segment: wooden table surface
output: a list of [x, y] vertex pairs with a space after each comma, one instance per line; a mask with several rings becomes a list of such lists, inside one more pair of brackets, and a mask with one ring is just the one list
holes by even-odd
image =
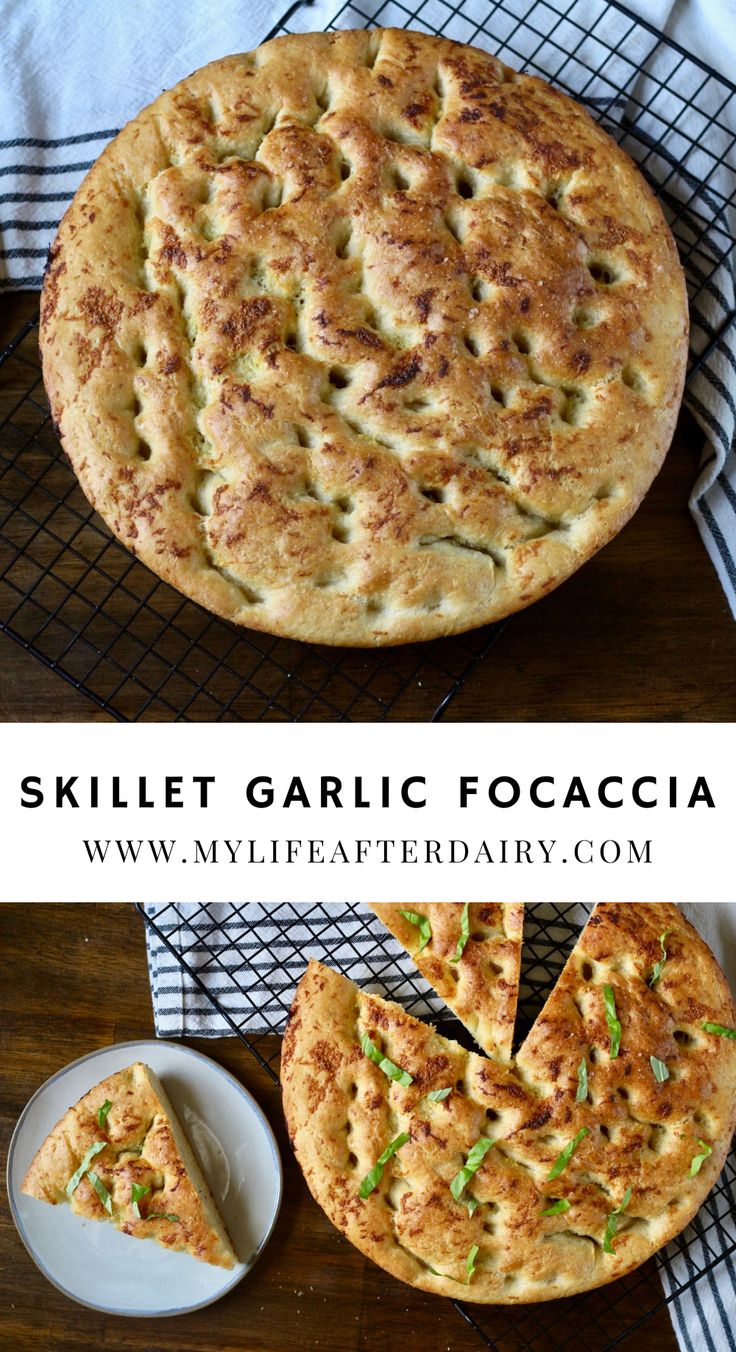
[[[447, 712], [447, 718], [472, 720], [613, 719], [727, 720], [736, 717], [736, 625], [686, 505], [704, 440], [691, 416], [683, 412], [670, 455], [642, 507], [620, 536], [552, 595], [515, 617]], [[0, 720], [103, 719], [108, 716], [12, 640], [0, 634]], [[37, 297], [31, 293], [8, 294], [0, 300], [0, 350], [37, 307]], [[400, 707], [402, 718], [426, 719], [428, 693], [416, 680]], [[7, 401], [15, 394], [5, 378]], [[0, 402], [4, 377], [0, 368]]]
[[[170, 1352], [291, 1352], [295, 1348], [328, 1352], [390, 1352], [421, 1347], [422, 1352], [477, 1352], [482, 1344], [448, 1301], [410, 1290], [367, 1261], [335, 1231], [309, 1195], [288, 1145], [281, 1115], [279, 1090], [237, 1039], [188, 1041], [229, 1069], [251, 1091], [266, 1112], [278, 1138], [284, 1167], [284, 1201], [274, 1235], [252, 1274], [216, 1305], [188, 1316], [158, 1321], [112, 1318], [75, 1305], [42, 1278], [17, 1236], [3, 1195], [0, 1216], [0, 1345], [9, 1352], [40, 1352], [56, 1347], [67, 1352]], [[3, 1175], [11, 1132], [26, 1101], [49, 1076], [75, 1058], [110, 1043], [154, 1036], [146, 968], [143, 922], [132, 906], [6, 905], [0, 907], [0, 1035], [2, 1039], [2, 1100], [0, 1104], [0, 1149]], [[517, 1352], [528, 1345], [535, 1352], [578, 1346], [597, 1352], [590, 1311], [581, 1319], [579, 1302], [572, 1300], [540, 1307], [546, 1323], [552, 1310], [557, 1335], [544, 1333], [533, 1310], [498, 1311], [475, 1307], [479, 1320], [502, 1352]], [[644, 1309], [640, 1291], [628, 1301], [621, 1281], [595, 1295], [594, 1315], [612, 1338], [622, 1331], [621, 1317], [612, 1302], [622, 1293], [628, 1322]], [[662, 1311], [624, 1341], [628, 1352], [677, 1352], [667, 1310]], [[652, 1263], [647, 1271], [648, 1287], [658, 1289]], [[532, 1344], [521, 1341], [533, 1324], [537, 1332]]]

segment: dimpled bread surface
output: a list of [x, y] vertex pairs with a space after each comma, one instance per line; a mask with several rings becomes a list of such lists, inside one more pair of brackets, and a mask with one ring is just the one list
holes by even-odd
[[383, 645], [463, 631], [524, 607], [557, 585], [620, 529], [641, 501], [669, 446], [681, 395], [688, 344], [684, 278], [662, 210], [631, 161], [581, 107], [539, 79], [510, 71], [487, 53], [417, 32], [378, 30], [290, 36], [212, 63], [161, 96], [117, 135], [87, 176], [60, 225], [43, 289], [41, 331], [44, 375], [55, 422], [83, 489], [117, 536], [160, 576], [217, 614], [255, 629], [328, 644]]
[[[356, 987], [336, 972], [311, 961], [296, 994], [282, 1055], [283, 1104], [293, 1146], [312, 1193], [334, 1224], [364, 1253], [396, 1277], [423, 1290], [481, 1303], [540, 1301], [575, 1294], [611, 1281], [638, 1266], [687, 1225], [705, 1199], [723, 1166], [736, 1122], [736, 1041], [704, 1031], [703, 1022], [736, 1025], [735, 1004], [714, 956], [674, 905], [626, 903], [597, 906], [531, 1031], [510, 1064], [469, 1052], [397, 1006]], [[458, 1198], [449, 1186], [479, 1140], [493, 1141]], [[366, 1032], [381, 1053], [413, 1078], [408, 1086], [390, 1078], [360, 1048]], [[386, 1148], [404, 1133], [408, 1138], [385, 1164], [382, 1177], [368, 1197], [360, 1198], [360, 1185]], [[610, 986], [621, 1027], [620, 1051], [614, 1056], [603, 997]], [[604, 1247], [609, 1218], [619, 1207], [614, 1238], [609, 1253]], [[652, 980], [664, 933], [667, 958], [658, 980]], [[661, 1081], [654, 1075], [651, 1056], [667, 1066], [669, 1077]], [[587, 1066], [586, 1093], [578, 1099], [580, 1063]], [[548, 1176], [566, 1149], [568, 1160], [553, 1179]], [[449, 1088], [451, 1092], [436, 1102], [428, 1095]], [[477, 1245], [472, 1275], [467, 1261]], [[544, 1215], [560, 1201], [567, 1207]]]

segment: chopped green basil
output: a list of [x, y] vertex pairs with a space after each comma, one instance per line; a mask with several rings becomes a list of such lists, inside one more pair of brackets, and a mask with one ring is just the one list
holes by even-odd
[[408, 922], [418, 928], [421, 940], [420, 946], [417, 950], [417, 955], [420, 954], [430, 941], [432, 936], [430, 923], [426, 916], [424, 916], [414, 911], [406, 910], [401, 910], [400, 913]]
[[405, 1087], [410, 1086], [414, 1079], [407, 1071], [401, 1068], [388, 1058], [384, 1056], [372, 1041], [368, 1034], [364, 1034], [361, 1040], [361, 1047], [365, 1055], [381, 1069], [387, 1077]]
[[96, 1173], [91, 1169], [87, 1171], [87, 1176], [106, 1211], [112, 1215], [112, 1202], [110, 1194]]
[[410, 1138], [409, 1132], [402, 1132], [389, 1144], [379, 1157], [375, 1165], [363, 1179], [360, 1185], [359, 1196], [364, 1200], [373, 1192], [382, 1179], [384, 1166], [391, 1158]]
[[131, 1189], [131, 1195], [132, 1209], [134, 1214], [137, 1219], [141, 1219], [139, 1203], [144, 1196], [151, 1191], [150, 1187], [145, 1185], [139, 1185], [133, 1181]]
[[106, 1147], [107, 1142], [103, 1141], [97, 1141], [88, 1150], [82, 1160], [78, 1168], [69, 1180], [66, 1186], [66, 1195], [71, 1198], [95, 1156]]
[[97, 1111], [97, 1121], [99, 1126], [104, 1129], [108, 1114], [112, 1106], [112, 1102], [110, 1100], [106, 1100]]
[[576, 1102], [581, 1103], [586, 1101], [588, 1096], [588, 1075], [586, 1058], [584, 1055], [577, 1071], [578, 1081], [576, 1096]]
[[447, 1280], [460, 1283], [460, 1279], [453, 1277], [448, 1274], [439, 1272], [428, 1264], [427, 1265], [427, 1270], [434, 1276]]
[[736, 1028], [732, 1028], [724, 1026], [718, 1023], [710, 1022], [705, 1022], [702, 1026], [704, 1031], [724, 1037], [736, 1040]]
[[570, 1209], [570, 1203], [567, 1199], [561, 1198], [553, 1203], [550, 1207], [542, 1211], [542, 1216], [551, 1216], [563, 1213]]
[[649, 980], [649, 984], [652, 988], [661, 977], [668, 956], [665, 945], [665, 941], [670, 933], [674, 932], [671, 930], [666, 930], [659, 936], [659, 940], [662, 956], [654, 965]]
[[614, 1255], [613, 1240], [617, 1232], [618, 1216], [626, 1210], [631, 1200], [632, 1192], [632, 1188], [628, 1187], [620, 1204], [609, 1214], [603, 1240], [603, 1250], [608, 1254]]
[[604, 985], [603, 992], [606, 1020], [608, 1026], [610, 1038], [610, 1059], [616, 1058], [619, 1053], [622, 1033], [621, 1024], [617, 1016], [614, 991], [611, 985]]
[[689, 1172], [689, 1177], [693, 1177], [698, 1174], [704, 1161], [712, 1154], [712, 1147], [706, 1142], [698, 1138], [697, 1143], [702, 1149], [702, 1153], [696, 1154], [692, 1160]]
[[479, 1204], [478, 1200], [474, 1198], [469, 1198], [466, 1204], [468, 1212], [469, 1217], [472, 1217]]
[[467, 1256], [466, 1263], [466, 1268], [468, 1281], [472, 1280], [475, 1270], [475, 1260], [479, 1251], [479, 1246], [475, 1243], [471, 1248]]
[[426, 1096], [428, 1100], [435, 1102], [443, 1101], [452, 1091], [452, 1086], [430, 1091]]
[[179, 1222], [180, 1218], [178, 1215], [171, 1213], [150, 1212], [144, 1219], [148, 1221], [156, 1219], [161, 1219], [173, 1222]]
[[577, 1147], [585, 1136], [589, 1135], [589, 1128], [583, 1127], [576, 1135], [564, 1148], [558, 1156], [552, 1168], [547, 1176], [547, 1181], [552, 1181], [558, 1177], [564, 1170], [570, 1161]]
[[450, 1184], [450, 1189], [455, 1200], [459, 1200], [466, 1185], [475, 1174], [479, 1168], [487, 1151], [495, 1144], [493, 1140], [481, 1137], [473, 1146], [468, 1154], [464, 1167], [457, 1172]]
[[459, 962], [461, 958], [470, 934], [469, 917], [469, 903], [466, 902], [463, 906], [460, 925], [460, 935], [458, 939], [455, 954], [451, 960], [454, 963]]
[[667, 1064], [652, 1055], [649, 1059], [654, 1076], [658, 1083], [663, 1083], [669, 1079], [670, 1074]]

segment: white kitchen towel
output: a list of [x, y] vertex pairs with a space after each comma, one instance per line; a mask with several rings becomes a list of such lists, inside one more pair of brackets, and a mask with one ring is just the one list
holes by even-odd
[[[258, 903], [195, 905], [178, 903], [149, 906], [145, 909], [178, 952], [183, 952], [202, 985], [183, 972], [178, 961], [154, 931], [146, 931], [156, 1033], [160, 1037], [233, 1035], [233, 1024], [250, 1033], [283, 1028], [295, 986], [310, 956], [347, 971], [353, 980], [411, 1004], [411, 1012], [419, 1017], [438, 1013], [444, 1006], [417, 975], [413, 962], [367, 907], [335, 903], [265, 906]], [[730, 1180], [679, 1239], [667, 1247], [660, 1273], [682, 1352], [736, 1352], [736, 1254], [713, 1261], [736, 1242], [736, 1154], [732, 1151], [727, 1168]], [[548, 984], [550, 970], [560, 966], [559, 946], [570, 945], [588, 913], [584, 905], [528, 905], [525, 922], [526, 957], [533, 956], [535, 966], [527, 969], [527, 981]], [[736, 991], [736, 902], [718, 905], [705, 903], [685, 905], [683, 910], [712, 948]], [[210, 991], [233, 1022], [219, 1016], [204, 991]], [[522, 1001], [532, 987], [522, 985]]]
[[[732, 83], [710, 79], [683, 55], [689, 53], [731, 76], [736, 68], [736, 0], [631, 0], [629, 5], [650, 27], [638, 26], [621, 6], [601, 0], [460, 0], [451, 6], [445, 0], [313, 0], [298, 7], [289, 20], [290, 30], [392, 24], [433, 30], [495, 50], [513, 66], [525, 64], [576, 91], [610, 126], [632, 119], [651, 145], [647, 168], [665, 188], [664, 203], [684, 247], [706, 226], [706, 235], [686, 261], [693, 297], [692, 350], [702, 354], [734, 310], [736, 252], [729, 242], [736, 231], [734, 137], [736, 133], [736, 92]], [[46, 255], [60, 217], [85, 172], [114, 132], [162, 90], [213, 58], [258, 44], [289, 10], [288, 0], [221, 0], [216, 6], [193, 0], [110, 0], [102, 16], [97, 0], [0, 0], [0, 288], [39, 288]], [[736, 617], [736, 326], [731, 327], [690, 383], [685, 399], [707, 437], [700, 469], [691, 497], [691, 511]], [[639, 160], [648, 152], [641, 139], [627, 137], [625, 147]], [[683, 46], [683, 54], [655, 42], [661, 31]], [[695, 190], [699, 196], [685, 211], [679, 205]]]

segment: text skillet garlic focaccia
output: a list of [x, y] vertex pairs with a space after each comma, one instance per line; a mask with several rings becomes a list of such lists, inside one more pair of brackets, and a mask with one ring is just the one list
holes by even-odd
[[187, 1253], [200, 1261], [230, 1269], [237, 1260], [203, 1173], [160, 1081], [147, 1065], [136, 1063], [103, 1079], [66, 1112], [33, 1157], [22, 1186], [22, 1192], [52, 1205], [69, 1204], [75, 1214], [90, 1220], [108, 1221], [123, 1233], [139, 1239], [152, 1239], [169, 1250]]
[[411, 955], [420, 972], [468, 1029], [486, 1054], [508, 1062], [511, 1053], [517, 1003], [523, 926], [523, 905], [498, 903], [448, 903], [418, 904], [413, 909], [398, 903], [369, 903], [370, 907]]
[[[396, 1277], [425, 1290], [485, 1303], [540, 1301], [581, 1292], [617, 1278], [643, 1262], [691, 1221], [723, 1166], [736, 1120], [736, 1042], [726, 1034], [736, 1023], [736, 1009], [719, 966], [706, 946], [675, 906], [631, 903], [597, 907], [534, 1026], [511, 1065], [468, 1052], [396, 1005], [359, 990], [339, 974], [313, 961], [299, 985], [283, 1046], [282, 1073], [285, 1113], [293, 1145], [311, 1191], [334, 1224], [364, 1253]], [[367, 1035], [377, 1054], [371, 1058], [361, 1045]]]
[[344, 646], [389, 644], [466, 630], [525, 606], [557, 585], [623, 526], [652, 482], [671, 439], [682, 388], [688, 338], [683, 274], [660, 207], [634, 165], [583, 109], [539, 79], [514, 73], [484, 52], [418, 33], [379, 30], [289, 36], [207, 66], [164, 94], [120, 132], [89, 173], [62, 222], [44, 285], [41, 326], [44, 377], [61, 438], [87, 496], [122, 541], [163, 578], [228, 620], [277, 634]]

